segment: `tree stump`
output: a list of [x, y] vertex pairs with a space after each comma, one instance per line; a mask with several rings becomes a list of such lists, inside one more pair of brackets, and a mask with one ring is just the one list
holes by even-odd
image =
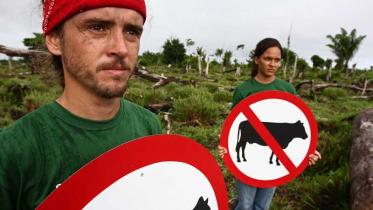
[[350, 159], [350, 166], [351, 188], [351, 210], [373, 210], [373, 107], [362, 112], [354, 119], [352, 132], [353, 136]]

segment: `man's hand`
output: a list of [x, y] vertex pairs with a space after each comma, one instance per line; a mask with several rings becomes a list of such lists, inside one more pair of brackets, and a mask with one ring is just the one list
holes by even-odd
[[321, 154], [316, 150], [314, 154], [309, 155], [309, 165], [314, 165], [320, 158], [321, 160]]
[[218, 144], [219, 155], [222, 159], [226, 153], [227, 155], [227, 149], [226, 148], [219, 145]]

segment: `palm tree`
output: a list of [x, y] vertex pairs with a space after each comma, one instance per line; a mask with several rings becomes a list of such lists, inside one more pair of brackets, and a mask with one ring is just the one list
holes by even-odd
[[313, 68], [314, 70], [323, 69], [323, 68], [325, 64], [325, 60], [321, 58], [321, 57], [317, 55], [313, 55], [311, 58], [312, 64], [313, 64]]
[[227, 52], [226, 50], [223, 56], [223, 68], [224, 66], [223, 71], [223, 73], [226, 69], [226, 68], [230, 67], [231, 64], [232, 52], [227, 50]]
[[224, 50], [223, 52], [223, 49], [219, 48], [217, 50], [216, 48], [215, 54], [214, 54], [217, 58], [221, 63], [221, 68], [222, 70], [223, 62], [221, 60], [221, 58], [223, 54]]
[[356, 29], [354, 29], [349, 33], [343, 28], [341, 28], [341, 33], [333, 36], [331, 35], [327, 35], [327, 38], [333, 43], [327, 45], [337, 57], [336, 62], [336, 68], [339, 68], [347, 71], [349, 62], [353, 57], [356, 53], [359, 47], [366, 35], [361, 36], [357, 36], [356, 31]]
[[[234, 60], [236, 68], [235, 76], [238, 77], [241, 75], [241, 67], [238, 62], [237, 59]], [[244, 55], [244, 49], [245, 45], [243, 44], [239, 44], [238, 46], [237, 44], [236, 50], [240, 52], [241, 56], [241, 58], [242, 58], [246, 57]]]
[[[188, 38], [186, 41], [186, 46], [188, 50], [189, 52], [190, 50], [190, 49], [195, 43], [192, 39]], [[187, 73], [191, 68], [190, 59], [191, 55], [187, 55], [187, 59], [186, 70]]]
[[188, 49], [189, 52], [189, 48], [193, 46], [195, 43], [192, 39], [188, 38], [186, 41], [186, 45]]
[[241, 56], [241, 59], [245, 57], [244, 55], [244, 51], [245, 45], [243, 44], [239, 44], [238, 46], [237, 44], [236, 50], [240, 52]]
[[236, 50], [238, 50], [242, 49], [243, 50], [245, 46], [244, 44], [239, 44], [238, 46], [237, 44]]

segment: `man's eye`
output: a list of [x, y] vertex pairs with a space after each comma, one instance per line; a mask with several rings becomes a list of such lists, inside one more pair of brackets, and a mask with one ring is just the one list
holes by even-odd
[[133, 42], [135, 42], [139, 40], [141, 36], [141, 31], [134, 29], [129, 29], [124, 31], [126, 40]]
[[102, 32], [106, 30], [106, 27], [102, 25], [100, 25], [96, 24], [98, 25], [93, 25], [89, 26], [89, 29], [96, 32]]
[[140, 36], [141, 34], [142, 33], [136, 30], [128, 30], [125, 32], [129, 35], [134, 36]]

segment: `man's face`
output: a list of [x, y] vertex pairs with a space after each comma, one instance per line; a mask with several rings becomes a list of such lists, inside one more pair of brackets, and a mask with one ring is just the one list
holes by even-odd
[[277, 47], [270, 47], [259, 57], [255, 57], [255, 62], [258, 66], [258, 74], [259, 74], [264, 77], [274, 77], [277, 71], [281, 64], [281, 52], [279, 48]]
[[104, 8], [94, 9], [83, 12], [76, 15], [66, 21], [63, 26], [60, 38], [60, 53], [64, 67], [65, 85], [67, 88], [71, 83], [76, 85], [80, 88], [84, 88], [96, 95], [105, 98], [112, 98], [122, 96], [127, 86], [127, 82], [136, 65], [143, 23], [144, 19], [140, 14], [133, 10], [122, 8], [106, 7]]

